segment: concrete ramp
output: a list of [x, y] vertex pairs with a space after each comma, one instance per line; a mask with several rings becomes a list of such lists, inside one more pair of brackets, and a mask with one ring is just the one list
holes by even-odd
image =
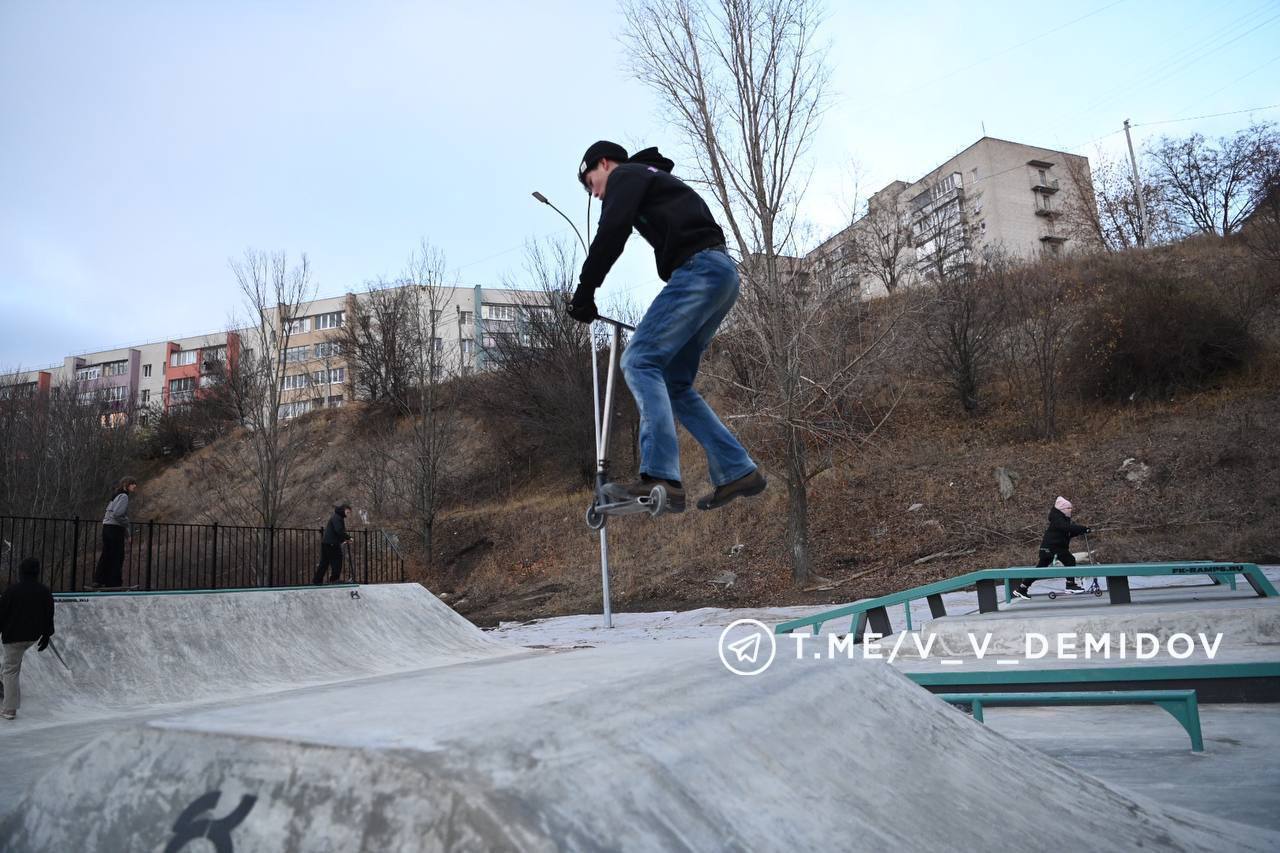
[[522, 651], [494, 641], [418, 584], [200, 593], [63, 596], [57, 600], [55, 644], [68, 665], [64, 667], [51, 651], [26, 654], [22, 675], [23, 704], [18, 726], [43, 725], [154, 709], [165, 706], [251, 696], [293, 688], [495, 657]]
[[730, 675], [719, 663], [715, 642], [701, 639], [594, 649], [453, 667], [300, 691], [152, 722], [93, 742], [43, 778], [0, 826], [11, 850], [178, 851], [192, 838], [208, 838], [201, 849], [294, 851], [897, 850], [941, 847], [960, 850], [1269, 851], [1280, 849], [1280, 834], [1158, 804], [1135, 793], [1123, 793], [974, 723], [884, 664], [864, 661], [799, 661], [782, 651], [769, 670], [752, 679]]

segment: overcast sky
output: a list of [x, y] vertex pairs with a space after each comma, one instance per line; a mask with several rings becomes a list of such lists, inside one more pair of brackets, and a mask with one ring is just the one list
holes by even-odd
[[[607, 0], [439, 2], [34, 2], [0, 0], [0, 369], [58, 364], [66, 354], [219, 330], [241, 303], [227, 260], [251, 248], [309, 255], [321, 296], [336, 295], [400, 272], [410, 251], [424, 238], [443, 252], [458, 284], [496, 286], [519, 274], [528, 240], [572, 236], [564, 222], [529, 196], [541, 189], [582, 227], [586, 199], [573, 174], [585, 146], [602, 137], [636, 148], [654, 143], [680, 160], [681, 142], [663, 120], [654, 97], [627, 74], [617, 9]], [[832, 101], [810, 158], [810, 181], [802, 212], [818, 240], [844, 225], [855, 201], [894, 179], [916, 179], [983, 134], [1094, 156], [1097, 147], [1123, 152], [1122, 120], [1132, 118], [1138, 145], [1163, 133], [1220, 135], [1280, 113], [1280, 0], [1094, 0], [1056, 3], [920, 0], [910, 5], [832, 0], [824, 30], [831, 47]], [[602, 303], [623, 293], [642, 308], [660, 288], [648, 246], [635, 236], [601, 294]]]

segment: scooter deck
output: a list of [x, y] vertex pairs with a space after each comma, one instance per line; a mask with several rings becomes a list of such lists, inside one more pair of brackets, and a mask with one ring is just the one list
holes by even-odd
[[608, 517], [615, 516], [646, 514], [655, 517], [665, 511], [667, 495], [664, 485], [655, 485], [648, 495], [638, 496], [625, 500], [620, 500], [606, 493], [603, 488], [597, 494], [595, 500], [587, 509], [586, 518], [588, 527], [596, 531], [603, 527]]

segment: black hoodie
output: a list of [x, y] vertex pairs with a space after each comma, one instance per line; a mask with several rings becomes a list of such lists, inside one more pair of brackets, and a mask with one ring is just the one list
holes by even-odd
[[50, 589], [39, 581], [38, 569], [32, 573], [23, 573], [17, 583], [10, 586], [0, 595], [0, 639], [4, 643], [12, 643], [34, 641], [54, 633], [54, 600]]
[[675, 269], [699, 251], [725, 244], [725, 237], [702, 198], [684, 182], [670, 174], [674, 163], [660, 154], [657, 148], [646, 148], [616, 167], [609, 176], [597, 233], [592, 243], [580, 275], [580, 286], [594, 290], [598, 288], [621, 253], [634, 227], [653, 248], [659, 277], [666, 282]]
[[1050, 510], [1049, 517], [1049, 525], [1042, 540], [1040, 548], [1054, 551], [1068, 549], [1071, 538], [1087, 532], [1088, 528], [1074, 523], [1060, 510], [1055, 507]]
[[322, 538], [322, 544], [329, 545], [340, 545], [351, 539], [345, 528], [345, 522], [344, 507], [335, 507], [335, 511], [325, 527]]

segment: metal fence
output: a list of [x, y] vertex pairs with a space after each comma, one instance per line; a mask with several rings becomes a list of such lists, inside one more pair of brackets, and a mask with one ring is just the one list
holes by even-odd
[[[322, 528], [268, 528], [241, 526], [177, 524], [150, 521], [131, 524], [125, 550], [123, 584], [145, 590], [215, 589], [309, 585], [319, 562]], [[41, 577], [57, 593], [89, 590], [103, 543], [100, 520], [0, 516], [0, 578], [11, 583], [17, 580], [19, 561], [30, 556], [41, 560]], [[344, 548], [344, 561], [340, 581], [363, 583], [404, 582], [405, 564], [391, 537], [378, 528], [348, 531], [353, 538]]]

